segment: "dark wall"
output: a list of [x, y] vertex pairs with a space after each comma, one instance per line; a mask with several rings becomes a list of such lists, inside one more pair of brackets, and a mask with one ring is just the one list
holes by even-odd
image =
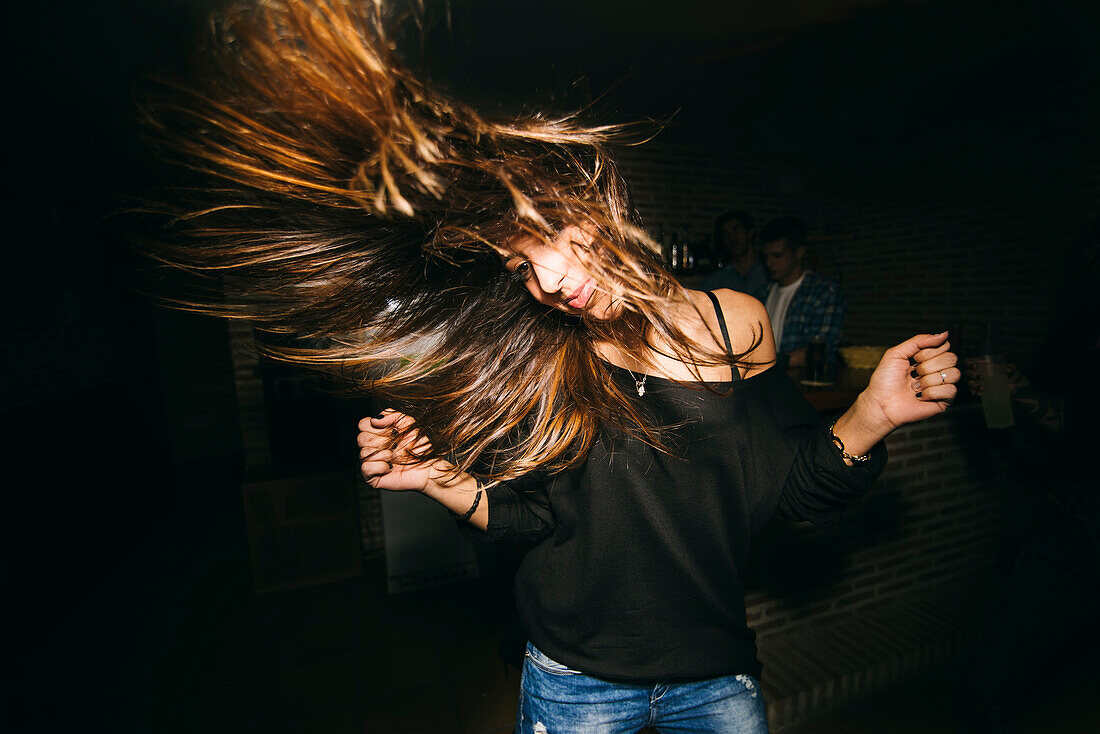
[[[184, 639], [174, 618], [188, 613], [198, 583], [214, 560], [243, 554], [238, 493], [225, 491], [234, 471], [233, 391], [224, 328], [178, 314], [161, 313], [137, 291], [137, 264], [126, 246], [118, 214], [127, 194], [140, 194], [147, 184], [134, 128], [134, 83], [157, 65], [177, 60], [201, 3], [115, 0], [104, 3], [21, 4], [6, 11], [4, 39], [6, 146], [5, 262], [0, 272], [4, 302], [4, 348], [0, 386], [0, 419], [9, 430], [5, 442], [9, 573], [6, 594], [17, 613], [12, 679], [19, 681], [14, 697], [30, 708], [43, 731], [78, 722], [94, 730], [99, 722], [124, 732], [148, 709], [164, 702], [162, 686], [178, 684], [182, 657], [165, 666], [163, 657]], [[206, 434], [217, 450], [204, 453], [205, 466], [176, 462], [175, 427], [188, 413], [207, 416]], [[132, 691], [139, 703], [127, 714], [116, 691]], [[222, 481], [194, 482], [184, 476], [202, 471]]]
[[[961, 351], [975, 355], [988, 325], [992, 325], [996, 346], [1017, 361], [1030, 359], [1038, 348], [1073, 292], [1089, 286], [1083, 266], [1087, 235], [1100, 213], [1100, 112], [1095, 79], [1065, 79], [1040, 89], [1025, 90], [987, 109], [953, 118], [927, 130], [853, 150], [850, 159], [832, 162], [824, 194], [824, 226], [845, 236], [824, 242], [817, 248], [843, 275], [851, 306], [845, 337], [856, 343], [886, 343], [890, 337], [916, 330], [956, 329], [955, 344]], [[1085, 320], [1089, 314], [1078, 312], [1073, 317]]]

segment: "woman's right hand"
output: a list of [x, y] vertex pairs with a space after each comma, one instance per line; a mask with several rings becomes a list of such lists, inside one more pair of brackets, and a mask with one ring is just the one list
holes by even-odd
[[[424, 492], [430, 481], [439, 475], [436, 460], [412, 463], [414, 454], [421, 454], [432, 446], [427, 438], [419, 434], [413, 418], [388, 408], [378, 416], [363, 419], [358, 423], [359, 431], [357, 442], [359, 447], [360, 469], [365, 480], [374, 488], [395, 491], [411, 490]], [[398, 438], [412, 426], [411, 431]]]
[[457, 472], [452, 464], [442, 459], [416, 461], [416, 456], [422, 456], [431, 449], [430, 441], [419, 433], [413, 418], [388, 408], [377, 417], [365, 418], [360, 421], [358, 439], [361, 473], [369, 485], [377, 489], [396, 491], [417, 491], [438, 502], [455, 515], [462, 517], [475, 527], [485, 531], [488, 521], [488, 501], [481, 502], [482, 487], [475, 478], [464, 472]]

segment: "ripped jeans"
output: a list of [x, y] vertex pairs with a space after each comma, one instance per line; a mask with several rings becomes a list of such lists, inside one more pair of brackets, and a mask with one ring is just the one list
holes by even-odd
[[649, 684], [616, 683], [593, 678], [559, 664], [528, 643], [521, 679], [521, 691], [515, 732], [519, 734], [633, 734], [647, 725], [660, 732], [730, 734], [768, 734], [766, 710], [759, 682], [750, 675], [736, 675], [683, 683]]

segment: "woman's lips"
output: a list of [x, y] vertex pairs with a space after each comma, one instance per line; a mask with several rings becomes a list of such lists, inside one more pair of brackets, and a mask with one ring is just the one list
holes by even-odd
[[594, 290], [594, 283], [592, 279], [587, 279], [573, 294], [566, 302], [566, 305], [574, 309], [583, 310], [587, 304]]

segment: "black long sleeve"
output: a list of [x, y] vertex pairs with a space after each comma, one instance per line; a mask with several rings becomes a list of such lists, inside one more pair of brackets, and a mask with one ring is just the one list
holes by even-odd
[[536, 470], [514, 480], [501, 483], [487, 490], [487, 498], [489, 502], [489, 517], [486, 535], [490, 540], [521, 545], [532, 545], [553, 532], [555, 521], [550, 505], [549, 496], [553, 480], [545, 472]]
[[[752, 632], [746, 623], [741, 578], [752, 535], [774, 517], [827, 523], [836, 519], [844, 505], [867, 490], [885, 463], [885, 449], [876, 446], [871, 462], [853, 467], [846, 466], [818, 416], [783, 371], [773, 368], [744, 381], [711, 385], [713, 392], [649, 376], [646, 395], [636, 404], [665, 430], [666, 452], [616, 430], [604, 429], [580, 466], [551, 476], [538, 471], [488, 490], [489, 522], [484, 538], [530, 545], [516, 577], [516, 605], [527, 634], [535, 645], [559, 662], [598, 677], [628, 680], [674, 680], [760, 672]], [[629, 395], [635, 384], [625, 369], [611, 372]]]
[[782, 519], [792, 521], [810, 521], [818, 525], [828, 525], [838, 521], [847, 505], [867, 492], [884, 468], [887, 458], [886, 446], [881, 442], [871, 449], [869, 461], [847, 466], [823, 426], [816, 430], [809, 430], [804, 433], [777, 504], [776, 515]]

